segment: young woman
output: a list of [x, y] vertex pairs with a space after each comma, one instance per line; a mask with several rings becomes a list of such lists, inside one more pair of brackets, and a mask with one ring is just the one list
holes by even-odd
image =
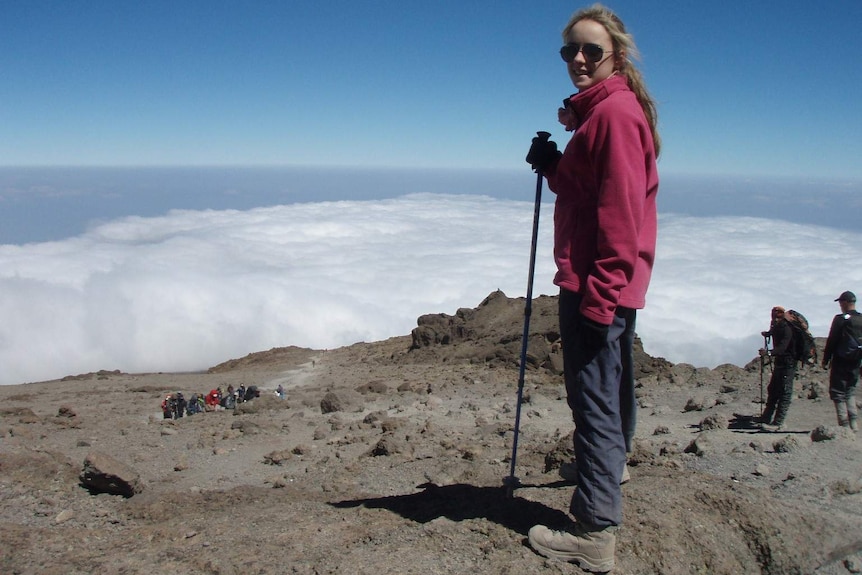
[[537, 524], [529, 532], [529, 543], [539, 554], [576, 563], [584, 570], [604, 572], [613, 568], [617, 528], [622, 521], [621, 480], [635, 425], [635, 409], [632, 350], [637, 309], [643, 308], [653, 265], [657, 228], [656, 195], [659, 187], [656, 163], [660, 144], [656, 126], [656, 107], [631, 59], [637, 56], [633, 39], [615, 13], [598, 4], [574, 14], [562, 33], [564, 45], [560, 52], [570, 78], [578, 92], [566, 100], [558, 118], [573, 135], [562, 154], [553, 141], [536, 137], [526, 160], [547, 178], [548, 186], [556, 195], [554, 222], [554, 255], [558, 269], [554, 281], [560, 288], [559, 315], [568, 401], [575, 423], [576, 489], [569, 509], [576, 521], [560, 532]]

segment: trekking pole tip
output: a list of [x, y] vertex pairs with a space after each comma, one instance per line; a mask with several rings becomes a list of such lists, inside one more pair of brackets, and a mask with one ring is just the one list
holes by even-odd
[[506, 494], [507, 498], [513, 497], [514, 490], [521, 486], [520, 480], [516, 477], [511, 475], [503, 478], [503, 483], [506, 488]]

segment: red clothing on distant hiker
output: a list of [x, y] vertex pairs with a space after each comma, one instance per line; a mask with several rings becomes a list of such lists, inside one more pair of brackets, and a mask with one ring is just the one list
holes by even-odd
[[581, 121], [558, 163], [546, 171], [549, 188], [557, 195], [555, 207], [555, 241], [554, 254], [558, 270], [553, 282], [563, 288], [583, 295], [580, 312], [587, 318], [602, 324], [611, 324], [617, 306], [638, 309], [643, 308], [653, 265], [657, 232], [656, 198], [658, 186], [655, 149], [650, 127], [642, 108], [623, 75], [615, 75], [571, 97], [571, 107]]
[[214, 407], [219, 405], [221, 400], [221, 394], [218, 389], [214, 389], [209, 392], [205, 398], [205, 402], [209, 407]]

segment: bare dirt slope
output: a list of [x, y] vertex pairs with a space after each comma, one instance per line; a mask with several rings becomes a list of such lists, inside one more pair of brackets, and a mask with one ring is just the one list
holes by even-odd
[[[327, 351], [281, 348], [230, 361], [201, 374], [93, 373], [50, 382], [0, 387], [0, 574], [132, 574], [136, 573], [243, 574], [461, 574], [580, 573], [575, 566], [544, 560], [525, 545], [526, 532], [535, 523], [562, 525], [572, 489], [557, 476], [572, 430], [556, 355], [555, 298], [536, 299], [515, 472], [522, 485], [510, 497], [502, 483], [510, 468], [524, 302], [497, 292], [476, 308], [422, 317], [415, 334]], [[826, 391], [826, 373], [816, 367], [802, 370], [785, 432], [765, 433], [750, 422], [760, 409], [760, 363], [709, 370], [672, 364], [639, 352], [639, 442], [630, 462], [632, 480], [624, 486], [625, 524], [619, 535], [616, 573], [839, 574], [862, 570], [862, 440], [847, 429], [837, 429]], [[166, 393], [182, 390], [186, 396], [242, 383], [262, 387], [264, 395], [237, 408], [164, 421], [158, 405]], [[142, 490], [129, 498], [86, 490], [79, 481], [84, 459], [93, 452], [113, 457], [139, 474]], [[280, 382], [288, 391], [283, 401], [272, 392]]]

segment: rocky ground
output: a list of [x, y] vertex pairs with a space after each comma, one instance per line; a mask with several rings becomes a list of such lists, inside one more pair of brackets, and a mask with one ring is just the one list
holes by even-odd
[[[227, 362], [202, 373], [168, 374], [92, 373], [49, 382], [0, 387], [0, 574], [180, 574], [461, 574], [580, 573], [579, 568], [539, 557], [525, 544], [527, 530], [535, 523], [562, 525], [572, 489], [556, 473], [567, 457], [572, 426], [559, 373], [555, 297], [540, 297], [534, 305], [515, 474], [522, 485], [512, 492], [502, 482], [510, 473], [524, 301], [496, 292], [475, 309], [421, 317], [412, 335], [325, 351], [283, 347]], [[837, 426], [826, 392], [826, 373], [818, 368], [802, 369], [785, 431], [763, 432], [750, 421], [760, 410], [761, 363], [705, 369], [649, 357], [640, 350], [637, 357], [639, 410], [638, 445], [630, 460], [631, 481], [623, 486], [625, 522], [618, 539], [616, 574], [838, 574], [862, 572], [862, 437]], [[242, 383], [261, 387], [262, 397], [234, 408], [165, 421], [158, 406], [167, 392], [201, 393]], [[132, 496], [114, 495], [83, 480], [85, 461], [114, 462], [135, 490]], [[288, 390], [284, 401], [272, 393], [280, 383]]]

